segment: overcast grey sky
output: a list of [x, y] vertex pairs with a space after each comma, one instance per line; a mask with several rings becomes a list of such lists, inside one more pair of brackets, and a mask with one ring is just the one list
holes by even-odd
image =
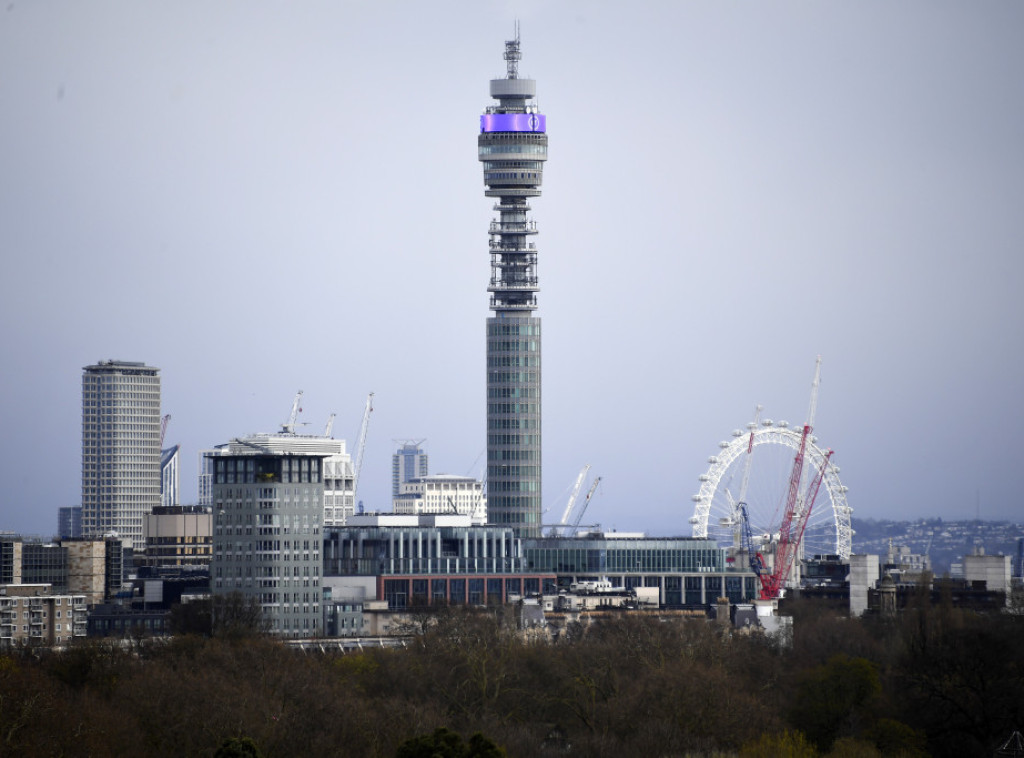
[[698, 479], [718, 445], [762, 403], [769, 418], [803, 422], [816, 354], [824, 356], [816, 433], [835, 453], [855, 516], [973, 518], [1021, 519], [1024, 269], [1024, 4], [1017, 2], [603, 2], [513, 3], [13, 2], [0, 9], [0, 348], [0, 529], [50, 534], [58, 506], [80, 503], [80, 368], [106, 358], [144, 361], [161, 369], [169, 443], [182, 444], [184, 500], [195, 501], [196, 451], [285, 421], [296, 389], [305, 390], [303, 419], [317, 432], [336, 411], [335, 435], [355, 439], [367, 391], [376, 392], [360, 495], [369, 508], [388, 508], [393, 439], [426, 439], [433, 472], [483, 475], [487, 224], [493, 215], [476, 154], [478, 115], [489, 102], [487, 80], [504, 74], [503, 43], [521, 20], [524, 76], [535, 77], [551, 140], [542, 198], [536, 199], [544, 345], [544, 496], [552, 520], [583, 463], [604, 480], [585, 520], [624, 530], [686, 535]]

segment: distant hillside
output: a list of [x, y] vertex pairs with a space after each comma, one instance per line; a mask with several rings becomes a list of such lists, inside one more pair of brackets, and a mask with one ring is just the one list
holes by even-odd
[[852, 518], [854, 553], [876, 553], [884, 557], [888, 551], [890, 539], [894, 546], [908, 546], [912, 552], [929, 555], [934, 573], [938, 576], [948, 572], [952, 563], [959, 562], [963, 556], [983, 547], [985, 554], [1017, 555], [1018, 540], [1024, 537], [1024, 522], [966, 520], [962, 521], [945, 521], [939, 518], [904, 521]]

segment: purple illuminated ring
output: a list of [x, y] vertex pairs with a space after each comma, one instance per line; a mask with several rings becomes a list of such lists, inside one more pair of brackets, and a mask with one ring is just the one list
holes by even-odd
[[481, 115], [481, 132], [546, 132], [546, 116], [541, 114], [485, 114]]

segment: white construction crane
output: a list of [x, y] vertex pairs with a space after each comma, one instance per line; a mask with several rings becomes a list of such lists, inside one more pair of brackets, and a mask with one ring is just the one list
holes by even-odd
[[331, 413], [326, 424], [324, 433], [324, 437], [331, 437], [334, 422], [336, 414], [335, 413]]
[[747, 425], [750, 432], [745, 459], [744, 460], [742, 477], [738, 500], [733, 503], [733, 545], [742, 545], [744, 522], [749, 521], [746, 517], [746, 499], [750, 476], [755, 434], [760, 422], [761, 412], [764, 406], [756, 405], [754, 420]]
[[558, 526], [552, 528], [549, 536], [556, 536], [563, 533], [564, 529], [568, 524], [568, 519], [578, 497], [582, 486], [590, 469], [590, 464], [586, 464], [581, 470], [575, 482], [568, 500], [564, 513]]
[[171, 420], [171, 414], [167, 414], [162, 417], [161, 423], [160, 440], [160, 447], [162, 451], [167, 427], [170, 420]]
[[353, 486], [353, 499], [358, 504], [358, 485], [364, 454], [367, 433], [370, 416], [373, 410], [372, 404], [374, 393], [370, 392], [367, 398], [357, 444], [357, 455], [354, 467]]
[[570, 530], [568, 536], [571, 537], [575, 536], [584, 514], [591, 499], [601, 481], [601, 476], [595, 478], [582, 504]]
[[282, 424], [281, 433], [288, 434], [294, 434], [298, 415], [301, 411], [300, 402], [301, 398], [304, 394], [302, 390], [298, 390], [294, 399], [288, 423]]

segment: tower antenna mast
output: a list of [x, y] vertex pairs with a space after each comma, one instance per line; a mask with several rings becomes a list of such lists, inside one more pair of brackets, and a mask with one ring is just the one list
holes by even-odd
[[507, 79], [518, 79], [518, 63], [521, 59], [520, 42], [519, 23], [517, 19], [515, 23], [515, 39], [506, 41], [504, 57], [507, 65]]

